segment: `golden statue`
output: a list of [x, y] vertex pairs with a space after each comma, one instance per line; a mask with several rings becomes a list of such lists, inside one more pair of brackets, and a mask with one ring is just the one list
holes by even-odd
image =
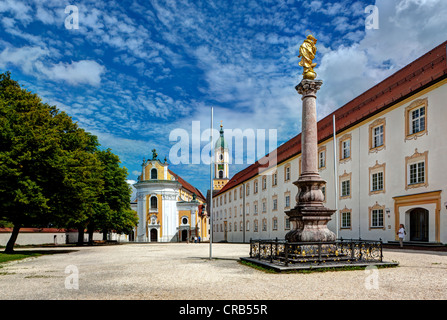
[[316, 67], [317, 63], [313, 63], [313, 58], [314, 60], [317, 49], [316, 47], [317, 39], [310, 34], [306, 38], [301, 46], [300, 45], [299, 51], [300, 55], [297, 57], [302, 58], [298, 65], [304, 67], [303, 75], [303, 79], [314, 80], [317, 75], [312, 68]]

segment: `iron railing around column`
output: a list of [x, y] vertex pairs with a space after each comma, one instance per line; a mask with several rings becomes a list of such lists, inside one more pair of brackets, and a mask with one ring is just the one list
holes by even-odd
[[382, 240], [342, 239], [330, 242], [289, 242], [285, 240], [281, 240], [277, 239], [257, 240], [250, 239], [250, 258], [267, 261], [273, 263], [279, 263], [287, 266], [292, 263], [333, 263], [342, 262], [346, 263], [365, 262], [383, 262], [383, 245]]

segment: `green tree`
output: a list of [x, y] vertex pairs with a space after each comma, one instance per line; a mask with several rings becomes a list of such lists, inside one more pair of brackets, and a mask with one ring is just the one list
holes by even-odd
[[20, 87], [18, 83], [10, 78], [10, 73], [0, 74], [0, 219], [13, 224], [13, 231], [5, 250], [11, 253], [21, 227], [25, 226], [37, 226], [44, 227], [49, 224], [60, 227], [65, 227], [67, 223], [74, 223], [82, 221], [92, 211], [102, 187], [100, 176], [100, 163], [94, 153], [98, 146], [97, 138], [87, 133], [76, 125], [67, 114], [59, 111], [56, 107], [44, 104], [38, 96]]
[[126, 180], [127, 176], [127, 169], [120, 166], [121, 162], [118, 156], [112, 153], [110, 149], [97, 151], [96, 154], [102, 165], [102, 179], [104, 186], [102, 193], [100, 194], [98, 208], [95, 216], [89, 224], [89, 239], [92, 239], [93, 232], [98, 229], [102, 231], [104, 241], [110, 231], [114, 231], [120, 233], [128, 233], [137, 225], [138, 221], [136, 213], [130, 208], [130, 204], [132, 191]]

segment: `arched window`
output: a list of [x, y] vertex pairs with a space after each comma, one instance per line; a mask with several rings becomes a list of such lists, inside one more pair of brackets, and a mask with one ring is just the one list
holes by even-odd
[[150, 203], [150, 208], [153, 209], [157, 209], [158, 207], [158, 202], [157, 197], [153, 196], [152, 198], [151, 196]]
[[158, 169], [154, 168], [152, 169], [151, 170], [151, 180], [157, 180], [158, 178], [157, 170]]
[[224, 158], [223, 154], [220, 154], [220, 159], [222, 162]]
[[223, 179], [223, 172], [221, 169], [219, 172], [219, 179]]

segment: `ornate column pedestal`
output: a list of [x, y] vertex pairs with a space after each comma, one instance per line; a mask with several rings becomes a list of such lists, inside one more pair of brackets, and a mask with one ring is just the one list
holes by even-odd
[[287, 233], [285, 238], [290, 242], [310, 242], [335, 241], [336, 237], [334, 233], [327, 228], [327, 224], [331, 219], [332, 214], [336, 211], [327, 208], [323, 206], [324, 198], [322, 188], [326, 183], [320, 176], [318, 170], [318, 144], [317, 131], [316, 108], [316, 94], [322, 84], [322, 80], [315, 80], [303, 79], [300, 84], [296, 86], [296, 90], [302, 97], [303, 104], [302, 119], [301, 147], [302, 153], [301, 161], [302, 167], [302, 172], [298, 180], [294, 183], [299, 189], [296, 199], [297, 204], [294, 208], [284, 213], [289, 216], [292, 227], [291, 231]]

